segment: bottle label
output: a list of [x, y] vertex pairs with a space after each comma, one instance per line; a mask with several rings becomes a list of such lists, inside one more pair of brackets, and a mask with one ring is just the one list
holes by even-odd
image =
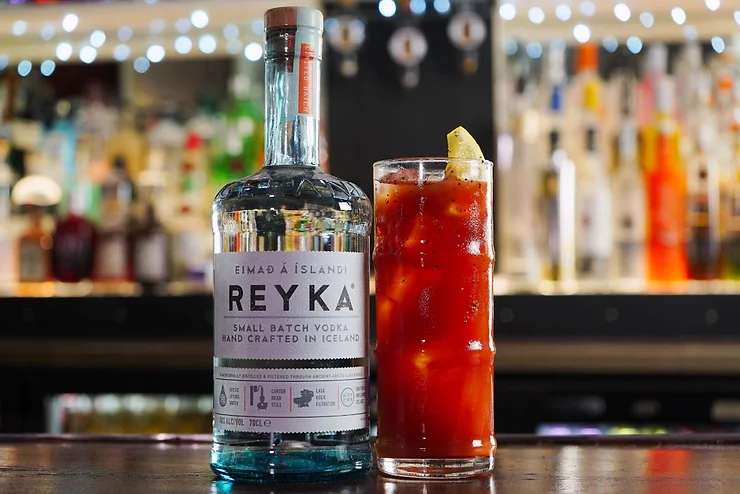
[[313, 69], [315, 56], [313, 46], [308, 43], [301, 43], [300, 47], [298, 97], [298, 113], [304, 115], [313, 115]]
[[16, 253], [15, 253], [13, 237], [0, 231], [0, 293], [14, 281]]
[[285, 121], [291, 121], [298, 117], [319, 119], [317, 104], [319, 100], [320, 82], [320, 67], [316, 55], [321, 53], [321, 37], [315, 29], [297, 28], [295, 35], [295, 46], [293, 63], [290, 67], [291, 87], [292, 94], [288, 98], [288, 109], [282, 117]]
[[614, 194], [615, 202], [616, 233], [618, 241], [626, 243], [643, 243], [645, 238], [645, 202], [641, 182], [628, 181], [615, 188]]
[[255, 369], [214, 367], [214, 427], [222, 430], [263, 433], [271, 432], [308, 433], [356, 430], [368, 427], [367, 398], [367, 371], [365, 367], [302, 369]]
[[582, 255], [598, 258], [608, 258], [611, 253], [612, 245], [611, 218], [611, 197], [607, 190], [602, 188], [583, 193], [581, 201], [581, 212], [580, 217], [581, 225], [580, 248]]
[[627, 240], [619, 243], [619, 251], [618, 249], [619, 259], [617, 266], [619, 271], [618, 275], [623, 278], [642, 278], [644, 275], [645, 260], [643, 256], [643, 251], [642, 242], [631, 242]]
[[126, 277], [127, 255], [127, 249], [126, 240], [123, 235], [113, 235], [107, 238], [101, 239], [96, 257], [97, 276], [107, 279], [121, 279]]
[[291, 251], [285, 252], [229, 252], [215, 254], [214, 321], [214, 357], [229, 358], [271, 360], [311, 360], [361, 358], [367, 357], [367, 272], [366, 257], [364, 253]]
[[46, 280], [47, 276], [46, 270], [47, 266], [45, 258], [46, 253], [42, 246], [35, 242], [21, 242], [20, 247], [20, 267], [19, 278], [21, 282], [41, 282]]
[[678, 248], [684, 243], [684, 225], [683, 218], [685, 214], [684, 203], [676, 176], [662, 174], [655, 174], [648, 182], [649, 229], [650, 237], [650, 243], [667, 248]]
[[135, 244], [134, 257], [135, 274], [138, 281], [162, 281], [166, 280], [168, 275], [167, 254], [167, 239], [165, 234], [161, 233], [156, 233], [140, 237]]
[[92, 231], [80, 228], [74, 231], [69, 230], [60, 232], [59, 226], [55, 235], [53, 249], [53, 263], [66, 273], [85, 278], [90, 275], [92, 254]]

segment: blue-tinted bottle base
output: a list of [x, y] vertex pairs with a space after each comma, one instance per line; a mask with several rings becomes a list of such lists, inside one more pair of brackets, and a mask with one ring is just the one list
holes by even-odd
[[289, 483], [324, 482], [362, 476], [368, 472], [372, 465], [372, 454], [368, 444], [332, 448], [323, 448], [307, 450], [293, 449], [289, 450], [217, 445], [211, 450], [211, 470], [221, 478], [232, 481], [258, 483]]

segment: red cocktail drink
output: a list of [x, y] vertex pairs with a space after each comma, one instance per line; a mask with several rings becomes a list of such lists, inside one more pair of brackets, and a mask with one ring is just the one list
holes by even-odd
[[466, 477], [491, 470], [496, 443], [493, 434], [493, 271], [492, 164], [486, 161], [455, 162], [458, 173], [445, 172], [449, 158], [381, 161], [375, 165], [375, 249], [377, 345], [375, 349], [378, 367], [378, 426], [377, 453], [380, 470], [390, 474], [418, 477]]

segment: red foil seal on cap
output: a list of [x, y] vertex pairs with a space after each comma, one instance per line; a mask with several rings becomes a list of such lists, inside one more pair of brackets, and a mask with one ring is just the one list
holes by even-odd
[[314, 28], [323, 31], [323, 15], [319, 10], [307, 7], [280, 7], [266, 10], [264, 20], [265, 31], [273, 29], [304, 27]]

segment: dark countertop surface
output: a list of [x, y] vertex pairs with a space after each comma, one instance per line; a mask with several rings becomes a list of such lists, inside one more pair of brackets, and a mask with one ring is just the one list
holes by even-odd
[[0, 493], [183, 493], [228, 493], [423, 494], [490, 493], [501, 494], [557, 493], [570, 494], [643, 494], [740, 493], [740, 436], [728, 435], [584, 437], [550, 438], [526, 436], [501, 436], [494, 475], [472, 480], [444, 482], [425, 482], [388, 479], [375, 473], [354, 481], [331, 484], [261, 486], [238, 484], [217, 480], [208, 467], [209, 436], [169, 436], [161, 435], [152, 437], [114, 436], [0, 436]]

